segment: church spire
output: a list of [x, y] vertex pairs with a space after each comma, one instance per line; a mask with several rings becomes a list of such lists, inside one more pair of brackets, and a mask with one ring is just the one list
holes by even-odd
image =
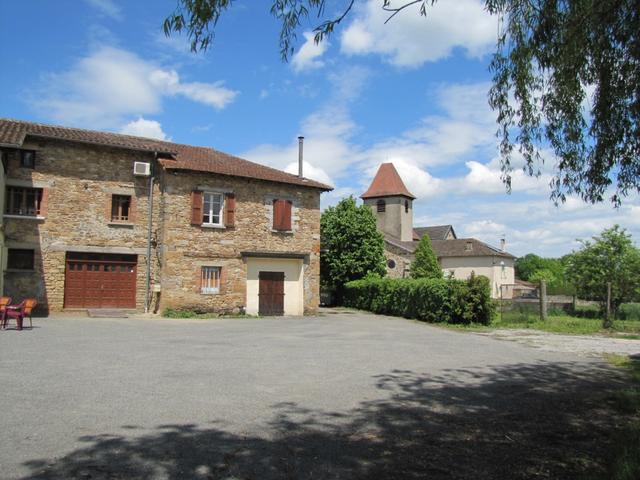
[[380, 166], [369, 188], [361, 196], [362, 199], [375, 198], [393, 196], [403, 196], [412, 199], [417, 198], [409, 192], [397, 171], [392, 163], [383, 163]]

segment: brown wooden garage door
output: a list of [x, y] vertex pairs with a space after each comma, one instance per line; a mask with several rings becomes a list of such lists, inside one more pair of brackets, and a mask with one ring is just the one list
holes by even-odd
[[65, 287], [65, 294], [64, 307], [69, 308], [136, 308], [137, 255], [123, 255], [76, 253], [68, 252], [66, 260]]

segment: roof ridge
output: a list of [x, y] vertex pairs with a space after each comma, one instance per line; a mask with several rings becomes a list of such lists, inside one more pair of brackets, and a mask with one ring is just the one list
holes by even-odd
[[[30, 126], [35, 126], [47, 128], [53, 128], [71, 131], [77, 131], [89, 133], [94, 133], [122, 138], [127, 138], [139, 140], [146, 140], [165, 144], [169, 145], [182, 146], [193, 148], [212, 148], [207, 146], [193, 145], [168, 141], [150, 137], [120, 133], [116, 132], [92, 129], [86, 128], [44, 123], [25, 120], [2, 117], [0, 117], [0, 121], [4, 121], [23, 124], [27, 127]], [[38, 135], [32, 133], [31, 135]]]
[[[198, 171], [208, 171], [221, 174], [266, 180], [281, 183], [294, 184], [327, 190], [333, 190], [332, 186], [269, 166], [226, 153], [209, 146], [192, 145], [127, 134], [73, 127], [0, 117], [0, 127], [4, 127], [10, 141], [6, 145], [21, 146], [27, 136], [50, 138], [89, 144], [151, 152], [168, 153], [180, 157], [171, 168]], [[0, 128], [0, 138], [3, 133]], [[1, 137], [0, 144], [4, 144]]]

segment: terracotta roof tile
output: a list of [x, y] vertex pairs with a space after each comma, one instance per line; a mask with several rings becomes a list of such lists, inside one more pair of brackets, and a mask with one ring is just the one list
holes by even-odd
[[383, 163], [380, 166], [371, 184], [366, 192], [361, 195], [363, 199], [398, 195], [407, 197], [413, 199], [417, 198], [410, 193], [404, 184], [400, 176], [392, 163]]
[[418, 227], [414, 228], [414, 233], [416, 234], [413, 239], [418, 240], [425, 234], [429, 235], [430, 240], [445, 240], [449, 232], [453, 233], [454, 238], [456, 238], [455, 230], [454, 232], [452, 225], [443, 225], [439, 226]]
[[[447, 257], [463, 257], [494, 256], [508, 258], [515, 258], [514, 256], [489, 245], [474, 238], [464, 238], [460, 239], [440, 240], [432, 240], [431, 242], [434, 252], [438, 258]], [[393, 237], [386, 235], [385, 240], [390, 244], [403, 249], [409, 253], [414, 253], [419, 241], [400, 241]]]
[[173, 156], [175, 160], [160, 160], [165, 168], [216, 173], [224, 175], [244, 177], [316, 188], [327, 191], [333, 188], [317, 181], [304, 178], [233, 156], [208, 147], [201, 147], [179, 144], [141, 137], [42, 124], [16, 120], [0, 119], [0, 146], [20, 147], [27, 136], [41, 137], [149, 152], [156, 152]]

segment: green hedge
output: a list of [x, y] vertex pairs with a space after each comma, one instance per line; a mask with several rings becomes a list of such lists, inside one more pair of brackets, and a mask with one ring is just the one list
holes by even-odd
[[481, 276], [473, 276], [466, 281], [447, 279], [412, 279], [368, 278], [350, 282], [345, 285], [344, 305], [350, 307], [387, 315], [400, 316], [430, 322], [442, 322], [456, 324], [480, 323], [485, 325], [490, 323], [495, 307], [491, 299], [489, 279]]

